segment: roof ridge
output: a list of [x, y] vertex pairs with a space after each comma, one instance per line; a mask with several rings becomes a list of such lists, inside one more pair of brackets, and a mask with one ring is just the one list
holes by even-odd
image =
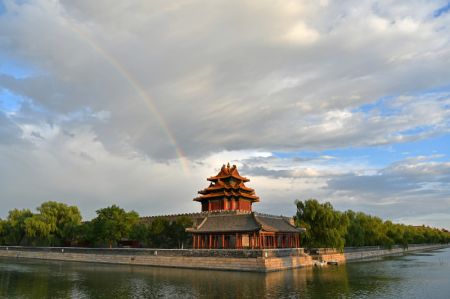
[[292, 218], [292, 217], [281, 215], [265, 214], [267, 213], [253, 212], [258, 216], [268, 217], [280, 219]]
[[202, 221], [196, 228], [197, 229], [201, 228], [201, 227], [207, 220], [209, 216], [206, 216]]

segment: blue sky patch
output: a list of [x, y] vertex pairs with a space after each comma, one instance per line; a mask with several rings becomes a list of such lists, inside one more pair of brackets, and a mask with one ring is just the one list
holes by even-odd
[[24, 101], [23, 97], [14, 93], [7, 89], [0, 89], [0, 110], [4, 112], [9, 113], [17, 112], [21, 108], [22, 104]]
[[36, 74], [36, 72], [33, 68], [29, 67], [26, 67], [8, 58], [1, 55], [0, 56], [0, 74], [4, 74], [13, 77], [17, 79], [22, 79], [27, 78]]
[[450, 10], [450, 2], [448, 3], [444, 6], [440, 8], [435, 11], [434, 11], [433, 15], [435, 18], [439, 17], [444, 14], [448, 13]]
[[320, 151], [308, 151], [286, 152], [274, 152], [273, 156], [280, 158], [295, 158], [318, 159], [322, 156], [332, 156], [339, 160], [358, 160], [367, 162], [371, 166], [379, 168], [387, 166], [395, 162], [414, 157], [421, 156], [435, 156], [434, 161], [449, 161], [450, 153], [450, 134], [445, 134], [418, 141], [394, 144], [387, 146], [373, 147], [369, 147], [336, 149]]
[[3, 0], [0, 0], [0, 15], [3, 15], [6, 11], [6, 7]]

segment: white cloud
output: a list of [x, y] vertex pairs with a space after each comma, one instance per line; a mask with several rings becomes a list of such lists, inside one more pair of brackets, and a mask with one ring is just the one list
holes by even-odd
[[[417, 202], [417, 212], [428, 207], [421, 199], [424, 189], [430, 191], [427, 197], [435, 203], [445, 203], [445, 181], [429, 178], [446, 175], [447, 165], [441, 161], [407, 162], [375, 169], [361, 161], [349, 163], [324, 157], [311, 161], [274, 158], [270, 152], [291, 152], [378, 146], [426, 139], [432, 136], [448, 134], [450, 126], [449, 78], [450, 42], [446, 37], [450, 25], [448, 15], [432, 18], [433, 12], [445, 2], [410, 1], [406, 4], [395, 1], [376, 3], [369, 1], [338, 2], [334, 1], [180, 1], [176, 3], [141, 1], [119, 1], [113, 5], [108, 1], [56, 1], [6, 2], [7, 11], [0, 16], [0, 56], [33, 70], [29, 76], [16, 76], [7, 72], [0, 73], [0, 86], [26, 99], [20, 110], [11, 115], [0, 113], [1, 175], [0, 207], [5, 210], [18, 202], [26, 206], [50, 199], [74, 198], [87, 211], [114, 201], [139, 209], [144, 213], [175, 212], [194, 208], [190, 199], [222, 163], [232, 160], [257, 177], [254, 183], [267, 200], [261, 203], [262, 210], [281, 209], [298, 196], [328, 198], [340, 203], [357, 203], [364, 194], [362, 208], [381, 203], [398, 203], [400, 212], [406, 199]], [[183, 154], [191, 167], [191, 174], [187, 177], [176, 158]], [[367, 183], [372, 189], [355, 188], [354, 181]]]
[[283, 37], [287, 42], [295, 44], [304, 45], [310, 44], [315, 42], [319, 39], [320, 35], [317, 31], [312, 28], [308, 27], [307, 25], [302, 22], [299, 22], [292, 27], [291, 27]]

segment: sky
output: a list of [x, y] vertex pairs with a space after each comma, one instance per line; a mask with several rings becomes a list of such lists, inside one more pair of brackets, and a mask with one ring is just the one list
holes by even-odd
[[96, 210], [114, 204], [137, 211], [141, 216], [201, 211], [199, 204], [192, 201], [198, 191], [208, 186], [207, 177], [215, 175], [224, 163], [235, 164], [261, 199], [253, 208], [259, 212], [292, 216], [296, 213], [295, 200], [315, 198], [322, 202], [330, 201], [336, 209], [360, 211], [402, 223], [450, 228], [450, 3], [446, 1], [295, 1], [195, 0], [163, 1], [111, 1], [69, 0], [23, 1], [0, 0], [0, 217], [4, 218], [12, 208], [35, 208], [45, 201], [55, 200], [79, 207], [85, 220], [94, 217]]

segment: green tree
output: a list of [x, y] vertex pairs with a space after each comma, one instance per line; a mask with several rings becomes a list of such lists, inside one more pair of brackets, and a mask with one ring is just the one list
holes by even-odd
[[349, 223], [347, 230], [347, 232], [345, 238], [345, 246], [364, 246], [365, 242], [365, 232], [363, 227], [362, 218], [365, 216], [361, 213], [356, 213], [352, 210], [348, 210], [346, 213]]
[[296, 201], [297, 208], [296, 221], [297, 226], [307, 228], [303, 239], [304, 243], [307, 247], [329, 247], [339, 249], [343, 249], [345, 242], [345, 236], [347, 232], [348, 220], [347, 216], [343, 213], [334, 210], [333, 206], [328, 202], [321, 204], [316, 199], [311, 199], [304, 201]]
[[83, 222], [75, 228], [75, 232], [74, 243], [78, 246], [92, 246], [95, 244], [96, 240], [97, 239], [95, 235], [93, 223], [91, 222]]
[[25, 220], [33, 216], [32, 212], [28, 209], [18, 210], [19, 209], [10, 210], [6, 221], [4, 224], [4, 240], [5, 244], [10, 245], [20, 245], [24, 242], [26, 242], [25, 238], [26, 234], [25, 229]]
[[76, 228], [80, 225], [82, 218], [78, 207], [74, 206], [69, 206], [63, 203], [50, 201], [43, 203], [37, 209], [39, 212], [39, 219], [36, 221], [42, 221], [47, 223], [49, 227], [49, 240], [51, 245], [59, 244], [60, 245], [66, 245], [75, 239]]
[[96, 211], [97, 217], [92, 220], [93, 230], [99, 241], [104, 242], [108, 244], [110, 248], [118, 241], [123, 238], [128, 238], [131, 232], [133, 227], [139, 222], [139, 216], [135, 211], [127, 212], [121, 208], [115, 205], [106, 208], [100, 209]]
[[6, 228], [6, 221], [1, 219], [0, 220], [0, 245], [5, 245]]
[[167, 219], [160, 217], [159, 217], [152, 221], [152, 222], [150, 226], [149, 227], [149, 232], [148, 236], [149, 240], [149, 244], [151, 247], [160, 248], [170, 248], [170, 242], [169, 231], [170, 223]]
[[30, 243], [35, 246], [40, 245], [52, 245], [51, 234], [54, 228], [53, 229], [52, 223], [47, 222], [46, 219], [39, 214], [37, 214], [24, 220], [25, 228], [25, 234]]
[[190, 227], [194, 224], [193, 223], [190, 217], [182, 216], [173, 221], [170, 226], [170, 236], [172, 240], [172, 244], [173, 244], [178, 248], [184, 248], [189, 239], [190, 235], [186, 232], [186, 228]]
[[139, 241], [143, 246], [148, 246], [150, 245], [149, 234], [149, 225], [148, 225], [144, 223], [138, 223], [133, 226], [133, 227], [130, 233], [130, 239]]

